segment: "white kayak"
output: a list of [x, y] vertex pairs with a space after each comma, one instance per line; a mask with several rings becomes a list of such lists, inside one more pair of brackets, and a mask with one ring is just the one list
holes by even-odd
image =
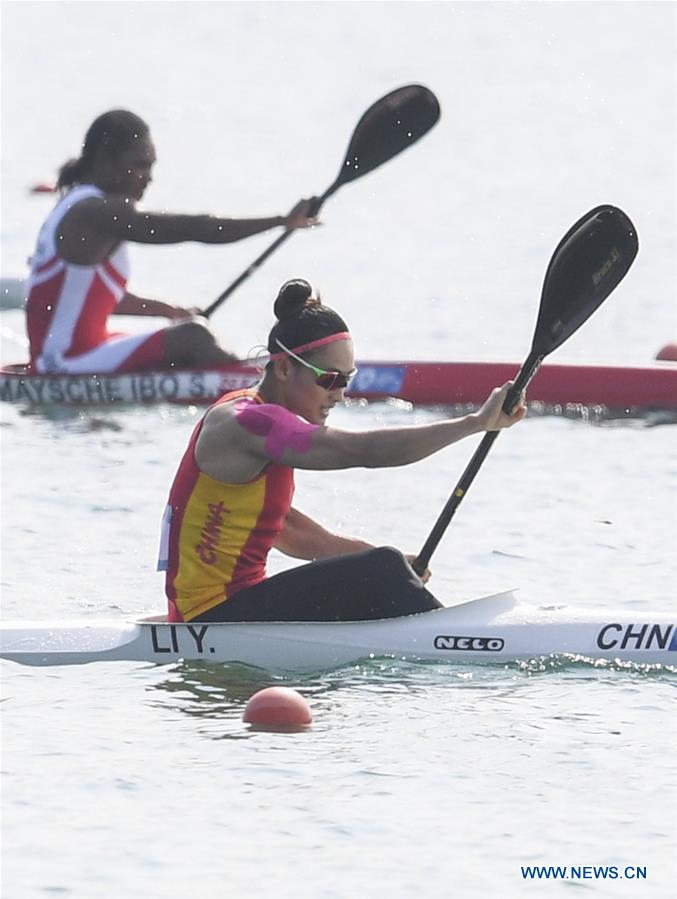
[[60, 665], [115, 660], [167, 663], [181, 660], [242, 663], [267, 669], [296, 671], [325, 670], [371, 658], [394, 657], [398, 659], [472, 663], [504, 663], [558, 654], [650, 664], [677, 665], [677, 613], [603, 612], [560, 606], [535, 607], [518, 602], [510, 591], [454, 606], [409, 616], [371, 621], [185, 624], [168, 623], [162, 615], [134, 621], [15, 622], [2, 624], [0, 657], [29, 665]]

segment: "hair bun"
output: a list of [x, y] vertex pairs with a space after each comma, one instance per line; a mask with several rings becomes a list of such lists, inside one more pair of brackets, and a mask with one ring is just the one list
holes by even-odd
[[274, 314], [280, 322], [297, 316], [307, 304], [313, 304], [318, 302], [312, 298], [312, 287], [305, 279], [293, 279], [284, 283], [280, 289], [274, 304]]

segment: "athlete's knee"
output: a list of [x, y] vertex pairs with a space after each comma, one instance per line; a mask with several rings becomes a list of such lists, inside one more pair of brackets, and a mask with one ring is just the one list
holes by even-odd
[[190, 345], [198, 350], [207, 347], [216, 345], [216, 339], [204, 319], [194, 319], [189, 321], [179, 323], [168, 329], [168, 334], [172, 334], [177, 340], [181, 340], [186, 345]]
[[205, 361], [212, 362], [214, 356], [218, 351], [216, 340], [204, 321], [197, 319], [178, 323], [167, 328], [164, 333], [164, 350], [167, 361], [172, 364], [200, 364]]
[[403, 553], [397, 548], [390, 546], [381, 546], [369, 551], [370, 561], [381, 571], [396, 572], [405, 572], [409, 575], [409, 565]]
[[390, 546], [382, 546], [374, 549], [373, 552], [380, 558], [384, 560], [388, 560], [406, 563], [406, 559], [403, 553], [397, 548]]

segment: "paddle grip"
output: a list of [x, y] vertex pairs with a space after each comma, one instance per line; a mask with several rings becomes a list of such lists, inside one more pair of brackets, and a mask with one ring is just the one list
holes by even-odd
[[309, 214], [311, 217], [317, 215], [328, 198], [341, 186], [341, 182], [337, 179], [320, 197], [315, 198], [315, 201], [311, 203], [309, 210]]
[[502, 407], [502, 411], [509, 416], [518, 404], [521, 394], [528, 386], [535, 375], [543, 360], [544, 356], [532, 350], [527, 359], [520, 369], [512, 385], [509, 389]]

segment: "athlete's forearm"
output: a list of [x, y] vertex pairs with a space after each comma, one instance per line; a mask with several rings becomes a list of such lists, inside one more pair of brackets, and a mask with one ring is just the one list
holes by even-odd
[[285, 521], [285, 525], [275, 542], [275, 548], [292, 557], [309, 561], [345, 555], [373, 548], [373, 545], [362, 540], [330, 532], [316, 522], [297, 510], [291, 509]]
[[156, 316], [172, 317], [176, 307], [161, 301], [141, 297], [128, 293], [118, 302], [113, 314]]
[[481, 432], [482, 428], [478, 416], [473, 413], [462, 417], [420, 426], [407, 426], [399, 428], [390, 428], [357, 436], [361, 441], [365, 460], [363, 465], [368, 468], [393, 467], [405, 465], [419, 461], [468, 436]]
[[150, 244], [168, 244], [192, 241], [209, 244], [229, 243], [287, 224], [287, 217], [280, 216], [246, 219], [236, 219], [224, 218], [208, 215], [193, 215], [137, 212], [125, 222], [117, 218], [110, 220], [110, 234], [116, 238]]
[[358, 433], [334, 430], [318, 430], [313, 434], [310, 448], [305, 453], [287, 448], [281, 458], [282, 462], [297, 468], [323, 470], [351, 468], [357, 467], [378, 468], [402, 466], [419, 461], [463, 438], [483, 430], [480, 417], [476, 412], [460, 418], [424, 425], [382, 429]]

